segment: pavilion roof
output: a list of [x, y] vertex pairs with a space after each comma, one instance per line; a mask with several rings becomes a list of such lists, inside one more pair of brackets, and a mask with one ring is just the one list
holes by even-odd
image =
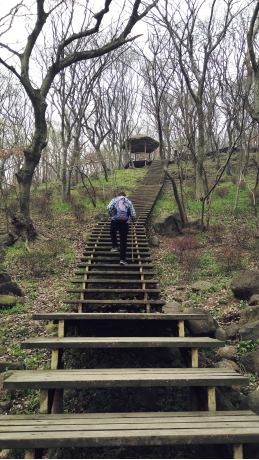
[[157, 149], [159, 146], [159, 142], [152, 138], [146, 135], [142, 135], [140, 134], [138, 135], [132, 136], [127, 139], [121, 146], [124, 150], [125, 148], [125, 144], [127, 144], [127, 148], [128, 150], [130, 146], [131, 153], [144, 153], [145, 151], [145, 143], [146, 145], [146, 153], [150, 153]]

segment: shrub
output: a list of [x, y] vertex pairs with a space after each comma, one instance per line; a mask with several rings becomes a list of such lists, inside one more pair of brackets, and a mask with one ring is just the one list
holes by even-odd
[[74, 202], [75, 204], [76, 199], [77, 198], [73, 195], [67, 195], [64, 200], [64, 202], [73, 204]]
[[167, 244], [168, 249], [174, 252], [179, 259], [179, 261], [182, 265], [184, 270], [189, 273], [192, 273], [194, 269], [198, 266], [200, 257], [200, 251], [197, 250], [200, 245], [196, 238], [187, 236], [186, 237], [182, 237], [169, 240]]
[[257, 203], [258, 200], [259, 194], [259, 191], [257, 189], [253, 189], [252, 191], [247, 194], [247, 195], [251, 200], [253, 204], [254, 202], [254, 196]]
[[85, 219], [86, 209], [86, 208], [83, 204], [75, 203], [71, 205], [71, 211], [73, 215], [77, 220], [81, 221]]
[[232, 227], [232, 236], [235, 241], [237, 246], [241, 248], [246, 248], [251, 238], [253, 233], [252, 229], [248, 226], [242, 225], [235, 223]]
[[0, 270], [3, 270], [5, 265], [4, 260], [5, 262], [6, 251], [5, 247], [1, 246], [0, 247]]
[[40, 196], [36, 201], [35, 199], [35, 204], [37, 204], [37, 209], [40, 214], [44, 214], [49, 217], [52, 215], [51, 209], [50, 206], [50, 200], [46, 195], [42, 195], [44, 196]]
[[52, 187], [48, 187], [50, 188], [47, 188], [47, 191], [45, 188], [40, 190], [40, 196], [44, 196], [49, 199], [50, 199], [53, 194], [53, 190]]
[[216, 188], [215, 193], [215, 195], [220, 197], [221, 198], [222, 198], [228, 195], [230, 189], [229, 186], [223, 186]]
[[60, 239], [46, 242], [38, 249], [34, 249], [29, 252], [25, 250], [21, 251], [17, 254], [14, 253], [12, 257], [16, 264], [22, 265], [26, 277], [30, 276], [43, 277], [56, 273], [62, 264], [63, 265], [66, 261], [66, 243], [62, 240], [58, 240]]
[[195, 199], [196, 194], [195, 196], [195, 190], [193, 189], [194, 190], [189, 190], [187, 193], [188, 198], [192, 200], [196, 200]]
[[10, 217], [11, 216], [16, 212], [18, 211], [18, 202], [16, 201], [11, 201], [8, 206], [7, 209], [7, 213]]
[[214, 256], [219, 266], [220, 270], [224, 272], [225, 273], [229, 273], [235, 270], [238, 270], [243, 268], [243, 256], [240, 250], [239, 249], [238, 251], [236, 247], [225, 247], [220, 249], [218, 253]]
[[254, 259], [258, 259], [259, 257], [259, 240], [257, 239], [253, 241], [250, 244], [249, 248], [251, 252], [251, 257]]
[[81, 200], [85, 199], [89, 196], [86, 189], [83, 187], [82, 187], [77, 190], [78, 196], [79, 199]]
[[236, 185], [238, 180], [236, 176], [232, 176], [230, 179], [231, 182], [235, 185]]
[[187, 236], [188, 237], [185, 237], [175, 238], [168, 241], [166, 245], [168, 249], [174, 252], [179, 258], [180, 262], [185, 258], [186, 252], [188, 252], [191, 250], [197, 249], [200, 245], [196, 238]]
[[240, 186], [240, 190], [244, 190], [246, 188], [246, 184], [245, 181], [242, 180]]
[[222, 225], [218, 224], [214, 224], [213, 226], [209, 226], [209, 229], [208, 229], [211, 235], [212, 240], [217, 243], [221, 243], [223, 238], [223, 230]]

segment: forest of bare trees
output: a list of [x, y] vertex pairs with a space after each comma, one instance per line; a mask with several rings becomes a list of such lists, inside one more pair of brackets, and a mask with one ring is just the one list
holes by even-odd
[[[204, 160], [208, 154], [215, 157], [215, 172], [231, 174], [231, 155], [236, 148], [244, 158], [240, 179], [245, 176], [250, 154], [259, 144], [259, 68], [258, 59], [259, 1], [214, 0], [210, 1], [194, 0], [124, 0], [120, 6], [112, 0], [86, 1], [84, 6], [76, 0], [66, 1], [22, 0], [13, 4], [0, 19], [0, 192], [13, 186], [19, 198], [19, 211], [15, 217], [14, 225], [31, 237], [36, 233], [30, 218], [30, 191], [32, 182], [61, 181], [63, 201], [69, 195], [72, 182], [77, 184], [83, 173], [86, 177], [99, 171], [103, 171], [106, 179], [111, 171], [124, 168], [130, 161], [129, 153], [120, 147], [132, 135], [145, 134], [159, 140], [159, 153], [162, 160], [171, 161], [176, 157], [192, 162], [195, 172], [196, 200], [203, 200], [208, 193]], [[17, 41], [17, 29], [21, 38]]]

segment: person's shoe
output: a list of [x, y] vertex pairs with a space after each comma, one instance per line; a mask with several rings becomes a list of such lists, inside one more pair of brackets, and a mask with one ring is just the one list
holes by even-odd
[[127, 264], [126, 260], [120, 260], [120, 264], [123, 265], [127, 265], [128, 263]]
[[119, 252], [118, 247], [113, 247], [115, 248], [112, 248], [110, 252], [118, 252], [118, 250]]

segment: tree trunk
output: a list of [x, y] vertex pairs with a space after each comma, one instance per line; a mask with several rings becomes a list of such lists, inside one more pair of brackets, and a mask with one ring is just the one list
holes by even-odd
[[0, 192], [2, 192], [2, 184], [4, 177], [4, 167], [6, 160], [7, 159], [2, 159], [0, 167]]
[[188, 227], [188, 223], [186, 214], [183, 206], [180, 199], [175, 181], [173, 177], [166, 168], [167, 167], [164, 167], [164, 171], [171, 181], [173, 188], [174, 194], [177, 204], [179, 211], [180, 217], [184, 228]]
[[198, 151], [197, 155], [196, 176], [196, 200], [199, 201], [203, 199], [204, 197], [203, 174], [203, 170], [204, 148], [204, 114], [202, 106], [202, 104], [197, 105], [198, 123]]
[[97, 150], [96, 152], [97, 154], [103, 169], [105, 177], [106, 183], [108, 180], [108, 169], [105, 161], [102, 154], [101, 154], [100, 150]]
[[47, 130], [47, 126], [45, 118], [45, 113], [47, 105], [44, 99], [39, 97], [33, 101], [35, 120], [35, 128], [33, 137], [30, 146], [24, 152], [24, 161], [22, 166], [16, 174], [19, 186], [19, 212], [15, 214], [12, 220], [12, 226], [11, 233], [16, 239], [21, 236], [25, 239], [33, 239], [37, 234], [37, 233], [30, 218], [29, 208], [30, 200], [30, 188], [34, 171], [40, 160], [42, 150], [46, 146]]
[[63, 141], [62, 144], [62, 165], [61, 170], [62, 192], [62, 201], [64, 202], [67, 195], [67, 155], [68, 147], [70, 142], [68, 141]]
[[68, 173], [68, 181], [67, 192], [67, 196], [70, 196], [71, 194], [71, 183], [72, 169], [70, 169]]
[[34, 107], [35, 117], [35, 129], [32, 141], [28, 149], [24, 150], [24, 162], [22, 166], [16, 174], [19, 186], [20, 198], [19, 202], [20, 206], [20, 212], [24, 217], [29, 219], [29, 213], [30, 191], [31, 184], [34, 171], [39, 162], [41, 157], [41, 153], [46, 144], [47, 130], [47, 126], [45, 118], [46, 105], [45, 101], [40, 101], [36, 106], [36, 103]]
[[[232, 147], [232, 132], [230, 124], [230, 122], [227, 126], [228, 137], [229, 141], [229, 145], [228, 149], [231, 145]], [[226, 171], [228, 176], [231, 175], [231, 165], [230, 160], [227, 165], [227, 171]]]

